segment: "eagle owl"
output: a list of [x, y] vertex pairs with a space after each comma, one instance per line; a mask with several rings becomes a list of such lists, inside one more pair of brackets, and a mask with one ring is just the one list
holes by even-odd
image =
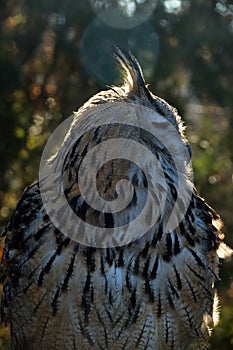
[[[116, 47], [115, 54], [125, 78], [122, 87], [115, 86], [94, 96], [73, 116], [73, 120], [61, 147], [48, 161], [49, 167], [59, 161], [62, 165], [61, 170], [62, 186], [45, 176], [26, 189], [16, 208], [8, 225], [3, 233], [5, 244], [1, 268], [1, 275], [4, 283], [1, 308], [2, 320], [11, 326], [11, 348], [17, 350], [37, 349], [76, 350], [89, 349], [128, 350], [132, 349], [175, 350], [208, 349], [208, 339], [213, 320], [215, 297], [214, 283], [218, 277], [219, 257], [230, 255], [232, 251], [222, 242], [221, 221], [217, 214], [196, 192], [188, 169], [190, 161], [181, 157], [178, 165], [171, 152], [177, 152], [177, 134], [190, 157], [190, 148], [184, 134], [183, 124], [176, 110], [162, 99], [152, 94], [146, 85], [138, 62], [132, 54]], [[99, 194], [108, 202], [112, 202], [125, 193], [119, 184], [123, 180], [129, 181], [133, 187], [132, 198], [126, 206], [114, 211], [96, 209], [82, 197], [78, 174], [85, 158], [96, 146], [108, 141], [105, 161], [93, 177], [92, 166], [99, 158], [98, 152], [89, 165], [83, 182], [90, 189], [94, 182]], [[100, 239], [109, 239], [107, 234], [97, 241], [98, 229], [124, 227], [125, 231], [118, 243], [117, 232], [110, 243], [101, 245]], [[141, 213], [146, 202], [148, 186], [153, 179], [156, 183], [152, 205], [138, 223], [128, 226]], [[83, 224], [72, 220], [59, 205], [58, 187], [64, 193], [67, 205]], [[41, 193], [47, 187], [48, 191], [55, 189], [52, 199], [53, 207], [50, 212]], [[184, 207], [182, 190], [186, 185], [189, 190], [188, 205]], [[130, 120], [135, 113], [141, 124], [150, 125], [144, 128], [134, 125]], [[143, 164], [150, 158], [146, 175], [137, 163], [136, 158]], [[147, 215], [150, 219], [157, 218], [145, 229], [141, 224]], [[128, 151], [123, 140], [130, 140], [135, 146], [135, 150]], [[52, 218], [54, 211], [58, 222], [60, 218], [64, 226], [59, 226]], [[168, 225], [168, 218], [172, 214], [176, 224]], [[92, 126], [81, 135], [79, 131], [87, 125]], [[94, 235], [89, 245], [85, 239], [90, 234]], [[84, 222], [94, 229], [88, 233]], [[174, 216], [173, 208], [178, 202], [178, 209]], [[72, 227], [73, 237], [65, 231]], [[120, 123], [116, 116], [124, 113]], [[111, 156], [112, 149], [117, 152], [118, 156]], [[148, 149], [148, 155], [139, 152]], [[183, 185], [179, 187], [179, 177]], [[157, 134], [152, 133], [154, 127]], [[75, 237], [76, 232], [80, 238]]]

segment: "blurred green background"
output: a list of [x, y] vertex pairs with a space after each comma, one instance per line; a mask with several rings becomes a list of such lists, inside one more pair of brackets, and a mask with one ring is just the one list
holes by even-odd
[[[4, 228], [24, 188], [37, 178], [40, 159], [44, 147], [49, 136], [59, 123], [80, 107], [88, 98], [108, 84], [119, 82], [119, 77], [112, 56], [112, 42], [133, 52], [141, 63], [151, 90], [176, 107], [188, 126], [187, 132], [193, 151], [193, 165], [195, 176], [195, 183], [200, 193], [220, 214], [224, 222], [224, 231], [227, 243], [233, 246], [233, 75], [233, 2], [226, 0], [166, 0], [162, 1], [140, 0], [79, 0], [75, 1], [47, 0], [34, 1], [26, 0], [6, 0], [1, 3], [0, 20], [0, 153], [1, 160], [0, 175], [0, 229]], [[211, 338], [211, 350], [233, 350], [233, 261], [223, 262], [220, 281], [217, 286], [220, 295], [221, 311], [221, 319]], [[3, 326], [0, 330], [0, 349], [9, 349], [9, 330]]]

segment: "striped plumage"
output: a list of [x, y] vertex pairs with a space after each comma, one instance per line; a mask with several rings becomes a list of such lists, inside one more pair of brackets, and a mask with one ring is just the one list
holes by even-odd
[[[214, 297], [214, 283], [218, 275], [219, 260], [217, 250], [221, 247], [227, 251], [221, 240], [221, 224], [218, 215], [193, 191], [188, 209], [182, 221], [171, 233], [164, 230], [163, 213], [151, 230], [139, 239], [127, 245], [111, 248], [94, 248], [77, 243], [59, 231], [52, 223], [43, 206], [38, 182], [26, 189], [20, 200], [8, 226], [3, 234], [6, 238], [1, 272], [4, 283], [2, 302], [2, 319], [11, 324], [12, 349], [36, 350], [41, 349], [71, 350], [94, 349], [131, 349], [176, 350], [208, 349], [208, 324], [212, 322]], [[113, 137], [131, 138], [151, 149], [161, 161], [168, 186], [165, 214], [176, 198], [176, 172], [168, 155], [148, 133], [117, 124], [110, 124], [93, 130], [77, 140], [64, 161], [64, 189], [70, 206], [82, 218], [94, 224], [109, 227], [120, 224], [135, 211], [146, 186], [142, 173], [127, 160], [115, 159], [108, 163], [98, 174], [97, 182], [100, 191], [108, 201], [114, 198], [116, 184], [119, 179], [131, 176], [131, 180], [135, 188], [135, 197], [123, 215], [101, 213], [91, 208], [82, 201], [78, 190], [76, 173], [83, 158], [92, 146]], [[75, 137], [76, 120], [80, 120], [86, 110], [95, 111], [96, 106], [107, 103], [113, 104], [120, 101], [145, 106], [157, 112], [169, 121], [179, 132], [186, 144], [181, 120], [176, 111], [163, 100], [151, 94], [144, 82], [140, 67], [134, 57], [117, 49], [117, 58], [126, 73], [125, 84], [121, 87], [113, 87], [92, 97], [74, 116], [74, 121], [71, 127], [70, 137]], [[63, 156], [58, 152], [57, 157]]]

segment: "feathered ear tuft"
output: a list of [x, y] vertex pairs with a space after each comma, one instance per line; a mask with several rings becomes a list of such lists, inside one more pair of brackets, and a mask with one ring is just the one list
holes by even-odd
[[124, 75], [125, 83], [129, 86], [129, 90], [130, 92], [134, 92], [136, 94], [146, 94], [148, 98], [150, 94], [150, 93], [145, 84], [144, 78], [143, 75], [142, 70], [139, 63], [135, 57], [129, 52], [126, 52], [124, 49], [120, 48], [116, 45], [114, 47], [114, 55], [120, 66], [124, 70], [125, 74]]

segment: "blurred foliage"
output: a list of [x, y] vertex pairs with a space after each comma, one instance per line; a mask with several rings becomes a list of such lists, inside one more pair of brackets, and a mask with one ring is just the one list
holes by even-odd
[[[102, 1], [101, 11], [106, 7], [121, 5], [126, 15], [139, 19], [141, 27], [134, 32], [134, 28], [123, 28], [130, 20], [123, 22], [118, 28], [106, 30], [111, 20], [102, 28], [100, 22], [95, 22], [96, 33], [93, 29], [93, 21], [100, 20], [97, 14], [100, 1], [91, 0], [92, 7], [85, 1], [42, 0], [35, 2], [28, 0], [7, 0], [1, 4], [0, 21], [0, 64], [1, 68], [0, 83], [0, 155], [1, 159], [0, 176], [0, 227], [4, 228], [25, 186], [37, 178], [40, 159], [46, 141], [51, 133], [62, 120], [83, 104], [86, 99], [101, 89], [104, 80], [96, 80], [100, 75], [113, 70], [106, 60], [109, 56], [112, 43], [111, 33], [121, 46], [134, 51], [142, 65], [152, 90], [178, 108], [188, 124], [188, 134], [193, 151], [193, 162], [196, 186], [200, 192], [221, 215], [225, 224], [224, 229], [227, 242], [233, 246], [232, 225], [233, 195], [232, 187], [233, 177], [233, 59], [233, 6], [229, 0], [174, 0], [158, 1], [155, 7], [152, 1]], [[221, 307], [221, 319], [212, 336], [212, 349], [220, 350], [233, 349], [233, 296], [232, 261], [223, 264], [219, 286]], [[9, 328], [0, 328], [0, 349], [9, 349]], [[137, 5], [141, 12], [145, 5], [144, 20], [137, 14]], [[153, 31], [152, 35], [143, 36], [144, 29]], [[151, 3], [151, 14], [148, 20], [148, 7]]]
[[226, 305], [224, 305], [223, 304], [221, 313], [223, 317], [220, 318], [220, 321], [218, 325], [215, 330], [211, 339], [211, 349], [214, 350], [224, 349], [228, 350], [233, 348], [233, 326], [232, 328], [233, 320], [233, 315], [232, 308]]

